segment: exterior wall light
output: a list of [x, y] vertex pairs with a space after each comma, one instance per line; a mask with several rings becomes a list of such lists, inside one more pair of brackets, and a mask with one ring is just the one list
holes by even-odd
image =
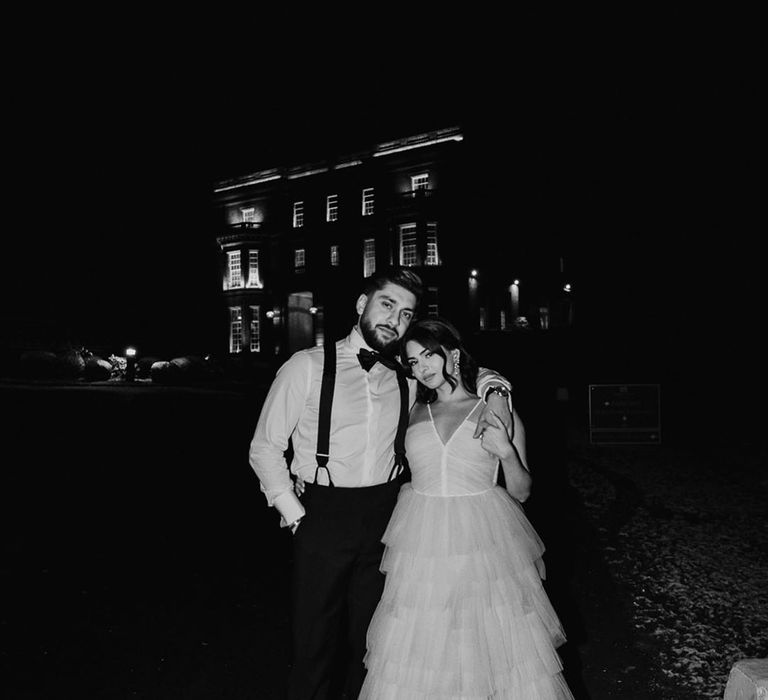
[[520, 296], [519, 279], [514, 279], [513, 283], [509, 286], [510, 302], [512, 318], [513, 322], [519, 315], [519, 305], [520, 307], [519, 298]]
[[125, 380], [127, 382], [132, 382], [135, 380], [136, 372], [136, 359], [137, 351], [135, 347], [130, 346], [126, 348], [125, 353], [127, 361], [126, 363]]

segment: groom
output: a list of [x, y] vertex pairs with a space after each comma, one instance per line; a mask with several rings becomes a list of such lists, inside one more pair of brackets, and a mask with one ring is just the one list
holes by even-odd
[[[367, 278], [355, 305], [359, 320], [348, 335], [334, 346], [298, 351], [279, 369], [264, 403], [250, 447], [249, 458], [268, 503], [279, 511], [282, 525], [293, 532], [293, 663], [289, 678], [289, 700], [328, 699], [337, 649], [345, 643], [351, 652], [345, 683], [345, 697], [356, 698], [363, 681], [367, 626], [382, 594], [384, 576], [379, 570], [383, 547], [381, 540], [403, 480], [403, 448], [408, 410], [415, 400], [415, 382], [407, 379], [395, 359], [398, 342], [415, 316], [422, 293], [421, 278], [407, 269], [388, 268]], [[480, 436], [486, 415], [491, 409], [511, 423], [510, 410], [503, 396], [490, 395], [475, 436]], [[487, 370], [480, 370], [478, 396], [499, 385], [509, 389], [505, 380]], [[300, 501], [294, 490], [291, 473], [306, 484]], [[290, 469], [283, 455], [291, 438], [294, 454]], [[321, 404], [330, 410], [329, 426], [324, 426]]]

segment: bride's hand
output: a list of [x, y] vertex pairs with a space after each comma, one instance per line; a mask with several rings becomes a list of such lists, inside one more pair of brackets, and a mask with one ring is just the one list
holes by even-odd
[[509, 458], [514, 452], [514, 448], [510, 440], [507, 429], [497, 414], [490, 410], [488, 424], [482, 433], [480, 439], [483, 449], [502, 460]]
[[508, 435], [511, 437], [513, 428], [513, 420], [509, 405], [506, 399], [496, 394], [492, 394], [488, 399], [480, 415], [473, 438], [480, 438], [485, 429], [493, 424], [491, 415], [495, 415], [498, 420], [506, 427]]
[[297, 476], [297, 477], [294, 483], [294, 488], [296, 495], [300, 498], [303, 494], [305, 490], [305, 483], [302, 478]]

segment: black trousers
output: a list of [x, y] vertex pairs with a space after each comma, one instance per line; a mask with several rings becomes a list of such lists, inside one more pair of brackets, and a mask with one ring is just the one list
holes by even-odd
[[[302, 499], [307, 512], [293, 538], [293, 663], [289, 678], [289, 700], [357, 699], [365, 674], [363, 659], [366, 649], [366, 631], [383, 589], [384, 577], [379, 568], [383, 551], [382, 537], [395, 505], [401, 482], [395, 481], [386, 484], [361, 488], [345, 488], [308, 485]], [[339, 652], [342, 648], [348, 651], [343, 666], [342, 686], [338, 685]]]

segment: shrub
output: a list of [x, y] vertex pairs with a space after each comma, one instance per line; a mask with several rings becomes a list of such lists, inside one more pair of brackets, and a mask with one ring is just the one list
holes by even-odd
[[127, 358], [120, 356], [113, 355], [109, 356], [108, 360], [111, 366], [111, 378], [116, 379], [121, 379], [124, 377], [127, 366]]
[[178, 369], [168, 361], [157, 361], [151, 365], [150, 372], [150, 376], [153, 383], [162, 384], [173, 384], [178, 383]]
[[196, 381], [205, 379], [208, 372], [206, 363], [200, 356], [183, 356], [171, 359], [170, 363], [177, 371], [179, 377], [185, 381]]
[[105, 381], [111, 378], [112, 371], [112, 364], [108, 361], [102, 358], [95, 356], [91, 356], [85, 360], [85, 365], [83, 374], [86, 381]]
[[72, 349], [65, 352], [59, 357], [59, 363], [62, 376], [66, 378], [77, 378], [81, 376], [85, 368], [85, 361], [81, 351]]
[[43, 351], [27, 351], [21, 355], [19, 362], [20, 372], [23, 377], [30, 378], [54, 378], [60, 376], [61, 370], [59, 359], [53, 352]]
[[136, 377], [142, 379], [150, 378], [151, 374], [151, 369], [154, 364], [161, 361], [160, 358], [148, 356], [146, 357], [142, 357], [137, 361], [136, 368]]

